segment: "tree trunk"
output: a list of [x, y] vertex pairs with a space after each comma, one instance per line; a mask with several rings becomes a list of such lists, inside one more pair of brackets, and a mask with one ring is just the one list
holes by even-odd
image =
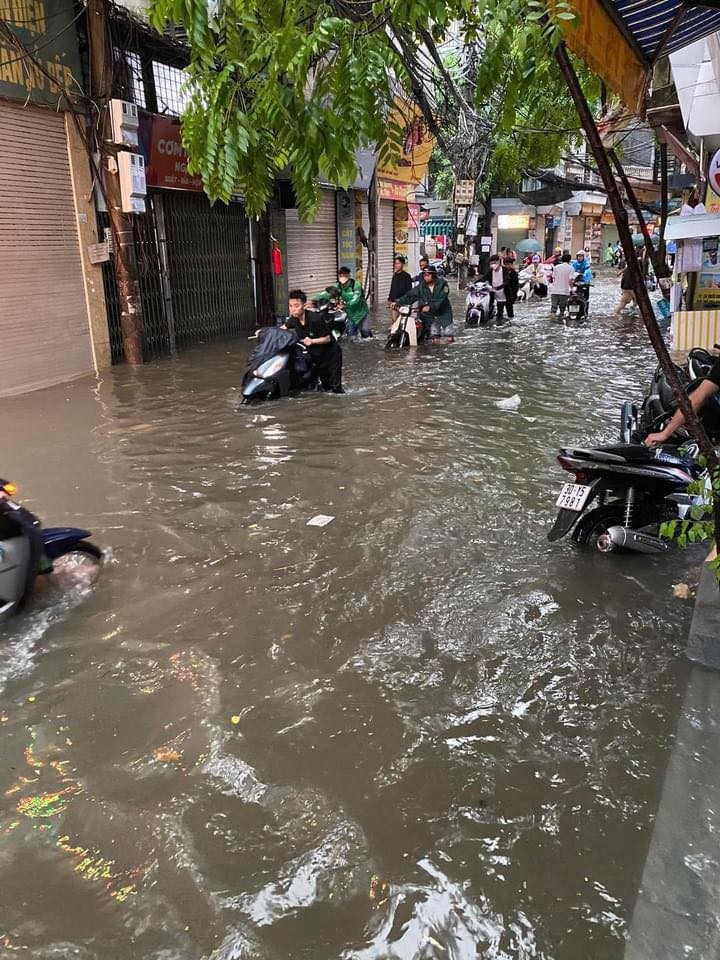
[[[593, 117], [576, 73], [568, 55], [565, 44], [562, 40], [556, 47], [555, 57], [568, 86], [611, 204], [640, 312], [659, 362], [671, 386], [686, 420], [686, 424], [691, 434], [696, 440], [706, 460], [711, 476], [715, 481], [719, 464], [712, 444], [704, 428], [691, 405], [686, 392], [681, 385], [658, 326], [639, 262], [635, 254], [627, 214], [617, 185], [615, 181], [609, 159], [601, 140]], [[716, 544], [720, 536], [720, 498], [713, 493], [713, 513]]]
[[113, 56], [109, 30], [107, 0], [87, 0], [87, 18], [92, 99], [102, 118], [98, 137], [101, 153], [101, 168], [104, 174], [104, 191], [110, 220], [114, 249], [112, 259], [116, 281], [124, 357], [129, 364], [138, 365], [143, 363], [143, 316], [133, 232], [133, 214], [123, 213], [117, 163], [118, 148], [109, 143], [110, 137], [109, 102], [113, 94]]

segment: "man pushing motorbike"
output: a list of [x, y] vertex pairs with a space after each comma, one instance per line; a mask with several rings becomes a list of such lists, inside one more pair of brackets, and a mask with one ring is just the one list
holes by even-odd
[[321, 312], [307, 310], [307, 295], [302, 289], [294, 289], [289, 292], [288, 302], [289, 316], [283, 325], [289, 330], [293, 330], [297, 338], [306, 347], [315, 367], [324, 390], [336, 393], [345, 393], [342, 384], [342, 350], [332, 334], [326, 320]]
[[422, 279], [419, 285], [413, 288], [395, 302], [395, 306], [409, 305], [417, 301], [421, 302], [420, 315], [426, 332], [435, 344], [439, 343], [441, 336], [445, 337], [447, 343], [454, 343], [453, 312], [449, 297], [449, 288], [446, 279], [438, 277], [437, 270], [434, 266], [430, 265], [423, 269]]

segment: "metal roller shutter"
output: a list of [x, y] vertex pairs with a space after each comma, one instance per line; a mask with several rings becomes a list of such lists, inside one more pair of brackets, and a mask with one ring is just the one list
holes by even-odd
[[[322, 190], [320, 207], [315, 221], [308, 224], [300, 222], [297, 210], [291, 209], [286, 211], [287, 262], [288, 285], [289, 289], [300, 288], [310, 296], [321, 291], [327, 286], [337, 281], [337, 244], [335, 191]], [[351, 269], [355, 265], [347, 264]]]
[[377, 244], [378, 260], [377, 266], [378, 282], [378, 307], [385, 305], [387, 301], [392, 278], [394, 251], [394, 202], [390, 200], [381, 200], [379, 205], [378, 222], [378, 240]]
[[6, 395], [66, 381], [93, 371], [93, 363], [68, 154], [64, 114], [0, 102], [0, 343], [0, 394]]

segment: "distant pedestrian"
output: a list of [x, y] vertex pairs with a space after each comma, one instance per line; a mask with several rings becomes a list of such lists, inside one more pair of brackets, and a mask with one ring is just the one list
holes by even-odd
[[669, 261], [671, 268], [674, 268], [675, 260], [677, 252], [677, 243], [673, 240], [667, 241], [666, 251]]
[[405, 271], [406, 259], [402, 256], [397, 256], [394, 260], [394, 270], [389, 291], [388, 300], [388, 304], [390, 308], [393, 322], [397, 319], [398, 313], [393, 304], [408, 292], [412, 287], [412, 279], [409, 274]]
[[574, 282], [575, 272], [571, 264], [572, 257], [568, 250], [562, 254], [560, 263], [554, 268], [551, 282], [552, 286], [551, 299], [551, 316], [558, 315], [561, 319], [564, 315], [570, 293]]
[[629, 267], [626, 267], [622, 273], [620, 284], [621, 294], [621, 298], [617, 308], [614, 312], [617, 317], [629, 306], [636, 305], [636, 299], [631, 278]]
[[606, 266], [612, 266], [614, 262], [615, 258], [615, 252], [612, 243], [608, 242], [605, 252], [604, 257], [604, 262]]
[[503, 267], [507, 269], [508, 285], [506, 293], [507, 314], [509, 318], [514, 318], [514, 305], [517, 301], [519, 289], [519, 275], [514, 262], [511, 257], [506, 257], [503, 263]]

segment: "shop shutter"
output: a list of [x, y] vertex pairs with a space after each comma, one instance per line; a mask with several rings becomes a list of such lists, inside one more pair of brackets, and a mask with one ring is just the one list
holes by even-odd
[[377, 287], [378, 295], [378, 307], [385, 305], [387, 301], [393, 272], [394, 245], [394, 202], [390, 200], [381, 200], [378, 214], [377, 267], [378, 283]]
[[93, 362], [66, 139], [64, 114], [0, 102], [0, 343], [0, 394], [6, 395], [73, 379], [93, 371]]
[[[286, 210], [287, 263], [288, 285], [289, 289], [300, 288], [310, 296], [321, 291], [327, 286], [337, 282], [337, 245], [335, 192], [330, 190], [322, 190], [320, 207], [315, 221], [309, 224], [300, 222], [297, 210], [291, 209]], [[352, 269], [355, 264], [347, 264]]]

